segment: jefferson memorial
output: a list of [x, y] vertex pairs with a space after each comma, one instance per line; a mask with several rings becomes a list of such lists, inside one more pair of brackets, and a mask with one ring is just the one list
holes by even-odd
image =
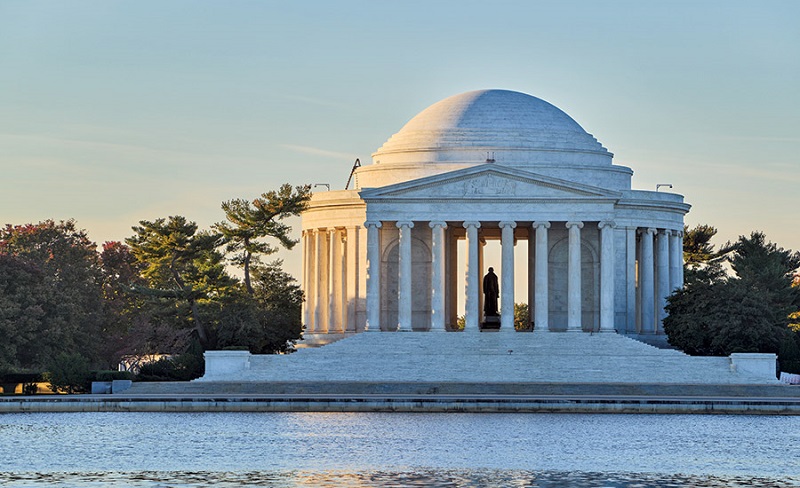
[[[484, 320], [482, 278], [492, 264], [500, 273], [499, 305], [501, 331], [514, 331], [514, 302], [527, 302], [536, 335], [547, 332], [614, 332], [643, 335], [660, 333], [667, 296], [683, 284], [682, 233], [689, 206], [678, 193], [631, 189], [632, 168], [613, 164], [613, 154], [562, 110], [539, 98], [511, 90], [481, 90], [448, 97], [417, 114], [372, 155], [373, 163], [355, 169], [353, 189], [315, 193], [302, 217], [303, 285], [307, 295], [303, 314], [306, 342], [322, 344], [343, 336], [368, 331], [456, 331], [460, 304], [464, 307], [464, 334], [478, 333]], [[485, 242], [500, 241], [500, 263], [484, 263]], [[527, 282], [527, 297], [514, 292], [515, 274]], [[527, 259], [515, 259], [515, 243], [527, 241]]]
[[[353, 190], [315, 192], [302, 218], [304, 310], [305, 335], [294, 355], [255, 355], [245, 351], [205, 351], [205, 372], [192, 391], [267, 391], [377, 395], [410, 392], [428, 400], [408, 400], [420, 411], [428, 411], [429, 400], [463, 408], [462, 402], [428, 398], [437, 392], [459, 394], [504, 392], [516, 395], [550, 393], [558, 385], [577, 385], [575, 391], [598, 393], [597, 384], [623, 385], [617, 391], [640, 394], [632, 385], [776, 385], [775, 355], [735, 353], [727, 357], [693, 357], [676, 350], [652, 347], [663, 335], [664, 299], [682, 284], [682, 221], [690, 208], [679, 194], [631, 189], [632, 169], [612, 164], [612, 154], [563, 111], [538, 98], [512, 91], [488, 90], [460, 94], [438, 102], [414, 117], [374, 153], [372, 165], [356, 166]], [[528, 301], [533, 333], [514, 332], [514, 303]], [[395, 409], [396, 404], [380, 404], [376, 409]], [[500, 278], [487, 273], [495, 266]], [[529, 291], [517, 293], [515, 284]]]

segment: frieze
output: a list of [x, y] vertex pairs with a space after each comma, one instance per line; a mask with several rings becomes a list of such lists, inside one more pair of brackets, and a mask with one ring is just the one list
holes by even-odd
[[493, 196], [501, 196], [505, 195], [512, 196], [516, 195], [517, 186], [516, 181], [506, 178], [499, 178], [490, 174], [467, 180], [463, 182], [463, 192], [464, 196], [480, 196], [484, 195]]

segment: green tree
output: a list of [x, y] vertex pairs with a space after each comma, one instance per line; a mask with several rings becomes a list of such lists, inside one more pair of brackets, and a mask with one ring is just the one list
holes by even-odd
[[63, 352], [49, 361], [48, 368], [45, 378], [49, 383], [50, 388], [54, 391], [61, 393], [73, 394], [76, 393], [85, 393], [90, 390], [92, 378], [92, 374], [90, 370], [90, 361], [79, 353], [69, 353]]
[[132, 228], [136, 234], [126, 240], [134, 257], [142, 267], [142, 276], [147, 282], [147, 287], [134, 287], [135, 291], [150, 299], [152, 305], [161, 305], [161, 319], [175, 321], [180, 329], [188, 326], [193, 329], [203, 348], [213, 346], [214, 339], [201, 310], [201, 306], [212, 300], [217, 300], [229, 293], [236, 281], [227, 274], [222, 263], [223, 257], [216, 249], [222, 237], [218, 234], [204, 231], [199, 232], [196, 224], [181, 216], [171, 216], [167, 219], [162, 218], [152, 221], [140, 221], [140, 225]]
[[278, 249], [261, 239], [270, 238], [277, 240], [279, 244], [290, 250], [298, 242], [290, 237], [291, 227], [284, 222], [286, 218], [299, 215], [307, 206], [312, 193], [310, 185], [293, 187], [288, 184], [283, 184], [278, 191], [270, 191], [253, 200], [235, 199], [223, 202], [222, 207], [225, 213], [227, 221], [216, 224], [214, 229], [222, 234], [228, 253], [233, 253], [232, 263], [243, 268], [245, 288], [251, 296], [255, 293], [251, 280], [251, 267], [259, 264], [259, 255], [270, 255]]
[[48, 220], [35, 224], [7, 225], [0, 230], [0, 287], [0, 327], [8, 332], [7, 344], [1, 348], [4, 356], [0, 361], [24, 369], [42, 368], [50, 357], [64, 351], [79, 352], [94, 362], [102, 361], [98, 345], [102, 340], [102, 326], [105, 319], [102, 292], [103, 279], [96, 247], [72, 220], [58, 222]]
[[48, 314], [54, 305], [52, 289], [46, 282], [46, 277], [39, 268], [15, 256], [0, 253], [0, 338], [0, 373], [19, 369], [43, 367], [43, 360], [55, 344], [49, 344], [48, 325]]
[[689, 230], [688, 226], [684, 226], [683, 248], [684, 256], [684, 262], [688, 265], [695, 265], [708, 262], [718, 254], [713, 250], [714, 245], [710, 243], [711, 239], [717, 234], [717, 228], [708, 225], [700, 224]]
[[688, 281], [684, 289], [678, 290], [668, 299], [667, 311], [669, 315], [664, 322], [664, 328], [671, 344], [690, 354], [705, 355], [728, 355], [734, 352], [766, 352], [780, 354], [782, 362], [791, 363], [797, 359], [790, 356], [799, 343], [798, 333], [791, 330], [792, 316], [800, 307], [800, 289], [792, 284], [794, 273], [800, 264], [800, 255], [767, 242], [763, 233], [755, 232], [748, 237], [741, 236], [736, 243], [725, 245], [729, 251], [725, 256], [734, 274], [728, 277], [720, 262], [712, 262], [698, 271], [693, 280]]
[[282, 261], [277, 260], [269, 264], [253, 267], [253, 295], [245, 294], [234, 297], [222, 304], [219, 315], [218, 336], [220, 347], [246, 347], [254, 354], [267, 354], [279, 352], [291, 352], [294, 348], [294, 343], [302, 337], [302, 328], [301, 311], [303, 294], [295, 279], [281, 269]]

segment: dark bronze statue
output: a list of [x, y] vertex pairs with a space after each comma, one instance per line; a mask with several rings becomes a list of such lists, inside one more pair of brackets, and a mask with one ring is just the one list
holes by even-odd
[[498, 315], [498, 302], [499, 292], [498, 279], [492, 267], [488, 267], [488, 272], [483, 279], [484, 307], [484, 315], [487, 317]]

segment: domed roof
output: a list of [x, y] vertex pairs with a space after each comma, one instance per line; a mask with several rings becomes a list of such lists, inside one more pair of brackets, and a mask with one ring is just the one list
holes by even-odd
[[599, 142], [568, 115], [550, 103], [523, 93], [505, 90], [482, 90], [464, 93], [447, 98], [428, 107], [413, 118], [384, 144], [373, 156], [375, 163], [382, 164], [392, 163], [481, 162], [492, 159], [501, 164], [516, 165], [538, 164], [603, 165], [611, 164], [611, 155]]

